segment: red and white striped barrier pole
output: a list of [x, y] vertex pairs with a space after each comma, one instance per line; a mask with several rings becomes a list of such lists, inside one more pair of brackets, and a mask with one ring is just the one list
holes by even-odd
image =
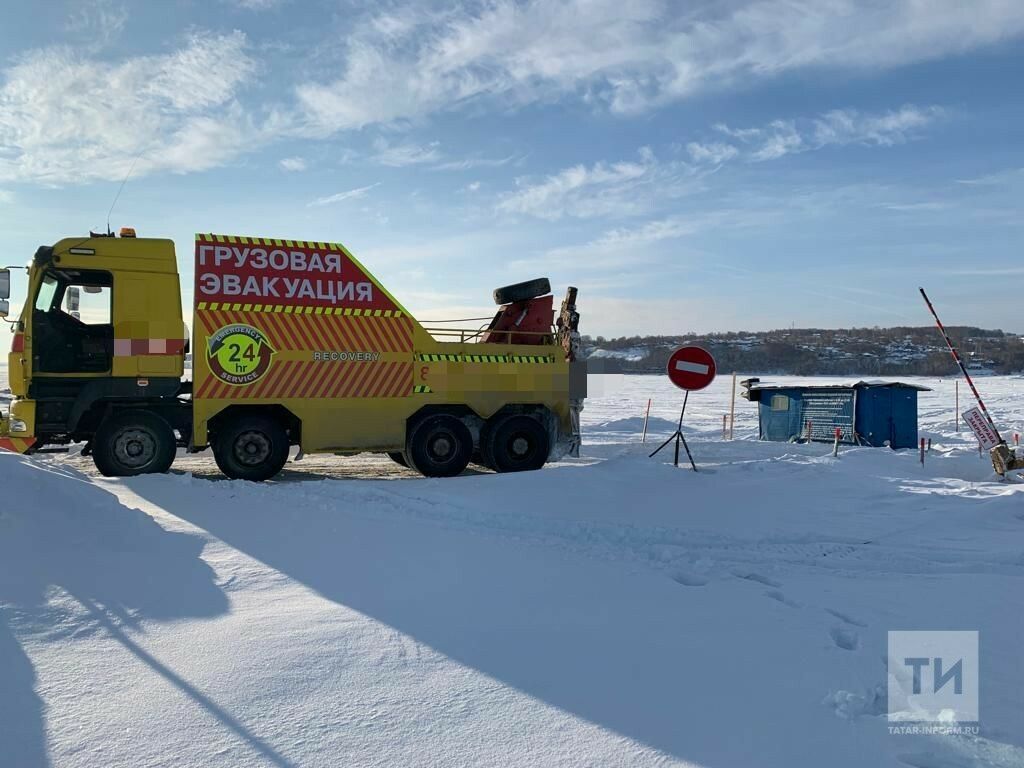
[[979, 408], [985, 417], [989, 425], [1001, 443], [1005, 444], [994, 423], [964, 364], [940, 320], [933, 306], [923, 288], [918, 288], [940, 331], [955, 361], [959, 367], [977, 401]]
[[833, 454], [834, 458], [838, 456], [839, 444], [841, 436], [842, 431], [840, 427], [836, 427], [834, 435], [835, 436]]

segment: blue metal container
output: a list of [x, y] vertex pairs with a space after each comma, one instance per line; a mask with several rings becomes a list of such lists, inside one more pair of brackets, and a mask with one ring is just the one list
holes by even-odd
[[840, 442], [892, 448], [916, 448], [918, 444], [917, 393], [929, 388], [899, 382], [867, 381], [836, 385], [778, 385], [762, 384], [758, 378], [744, 381], [744, 397], [759, 404], [759, 430], [761, 440], [792, 441], [804, 439], [833, 442], [836, 428], [841, 430]]

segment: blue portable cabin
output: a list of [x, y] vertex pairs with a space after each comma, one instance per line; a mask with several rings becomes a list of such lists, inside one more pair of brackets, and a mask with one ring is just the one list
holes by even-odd
[[900, 382], [868, 381], [835, 385], [779, 385], [761, 384], [760, 379], [749, 379], [741, 383], [744, 387], [743, 397], [758, 403], [760, 440], [791, 441], [807, 438], [810, 425], [810, 440], [833, 442], [836, 428], [841, 430], [840, 441], [844, 443], [894, 448], [914, 448], [918, 446], [917, 395], [919, 391], [930, 391], [925, 387]]

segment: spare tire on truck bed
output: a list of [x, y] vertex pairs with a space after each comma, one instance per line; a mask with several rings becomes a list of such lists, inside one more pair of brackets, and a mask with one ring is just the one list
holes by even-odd
[[519, 302], [545, 295], [551, 292], [549, 279], [545, 277], [514, 284], [498, 288], [493, 291], [493, 297], [496, 304], [501, 305]]

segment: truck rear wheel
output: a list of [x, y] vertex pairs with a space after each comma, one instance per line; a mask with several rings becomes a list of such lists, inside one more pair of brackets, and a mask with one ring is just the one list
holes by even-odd
[[529, 471], [539, 469], [545, 464], [550, 451], [550, 440], [547, 430], [538, 420], [527, 415], [511, 414], [501, 418], [498, 422], [489, 427], [486, 432], [487, 445], [483, 455], [493, 469], [498, 472]]
[[455, 416], [447, 414], [437, 414], [424, 418], [415, 424], [409, 432], [406, 455], [410, 467], [429, 477], [449, 477], [457, 475], [464, 471], [468, 464], [473, 450], [473, 438], [467, 426]]
[[94, 438], [92, 452], [95, 465], [104, 476], [133, 476], [150, 473], [166, 473], [173, 462], [176, 448], [176, 441], [173, 430], [163, 418], [151, 412], [143, 410], [125, 410], [110, 417], [101, 424]]
[[255, 481], [266, 480], [276, 475], [287, 461], [289, 446], [288, 433], [277, 420], [266, 416], [250, 415], [234, 419], [216, 435], [213, 444], [214, 457], [219, 468], [228, 478]]

